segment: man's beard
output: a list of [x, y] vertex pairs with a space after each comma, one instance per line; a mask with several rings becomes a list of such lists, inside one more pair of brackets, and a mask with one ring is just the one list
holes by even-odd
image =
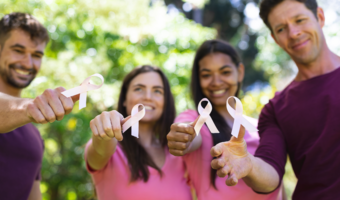
[[27, 71], [23, 66], [16, 64], [10, 64], [8, 68], [8, 70], [2, 70], [5, 68], [0, 67], [0, 74], [5, 82], [6, 82], [11, 86], [20, 89], [22, 89], [30, 85], [30, 84], [33, 80], [34, 79], [37, 72], [34, 68], [28, 71], [32, 74], [33, 74], [32, 78], [25, 83], [23, 84], [19, 82], [16, 81], [12, 75], [10, 71], [12, 69], [19, 69]]

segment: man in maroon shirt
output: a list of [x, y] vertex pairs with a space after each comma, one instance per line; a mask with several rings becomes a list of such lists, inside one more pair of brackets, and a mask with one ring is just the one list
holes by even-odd
[[52, 122], [56, 120], [61, 120], [66, 114], [70, 113], [74, 105], [73, 99], [64, 97], [61, 92], [66, 90], [61, 87], [54, 89], [48, 89], [42, 94], [34, 99], [20, 98], [22, 89], [28, 86], [35, 77], [40, 69], [42, 58], [44, 54], [44, 50], [49, 39], [46, 29], [34, 18], [31, 15], [23, 13], [11, 13], [3, 17], [0, 21], [0, 130], [0, 199], [13, 200], [26, 200], [28, 199], [37, 200], [41, 199], [41, 193], [39, 188], [40, 172], [41, 164], [43, 153], [43, 143], [38, 131], [30, 122], [41, 123]]
[[271, 31], [271, 35], [278, 45], [288, 53], [296, 64], [299, 70], [294, 80], [282, 91], [276, 94], [263, 109], [260, 116], [258, 127], [261, 140], [254, 157], [246, 151], [246, 144], [243, 139], [244, 131], [242, 126], [239, 138], [233, 137], [229, 142], [221, 143], [211, 149], [211, 155], [218, 158], [213, 160], [211, 164], [213, 168], [218, 170], [217, 174], [221, 177], [228, 175], [226, 182], [228, 186], [236, 185], [241, 178], [255, 191], [261, 193], [269, 193], [279, 186], [283, 176], [287, 153], [289, 156], [298, 182], [292, 199], [338, 199], [340, 195], [340, 177], [338, 176], [340, 167], [340, 78], [340, 57], [330, 51], [326, 43], [322, 28], [325, 22], [325, 18], [323, 10], [317, 6], [316, 0], [262, 0], [260, 8], [260, 16]]

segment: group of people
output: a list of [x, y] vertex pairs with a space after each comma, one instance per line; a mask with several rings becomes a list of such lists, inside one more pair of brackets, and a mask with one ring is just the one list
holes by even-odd
[[[198, 110], [188, 110], [181, 113], [176, 117], [175, 105], [169, 82], [160, 68], [148, 65], [137, 67], [125, 76], [121, 87], [117, 110], [103, 112], [91, 120], [92, 139], [85, 146], [85, 163], [94, 183], [97, 196], [99, 200], [112, 199], [192, 199], [192, 188], [199, 200], [214, 199], [286, 199], [282, 183], [287, 156], [289, 155], [298, 182], [292, 199], [336, 199], [340, 194], [340, 178], [336, 175], [340, 165], [337, 160], [340, 154], [340, 123], [339, 107], [340, 97], [337, 91], [337, 85], [340, 81], [340, 57], [329, 50], [322, 31], [325, 21], [324, 13], [315, 0], [262, 0], [260, 4], [260, 15], [276, 43], [289, 54], [298, 67], [298, 72], [294, 80], [282, 91], [277, 93], [262, 110], [259, 119], [248, 119], [251, 123], [258, 127], [259, 133], [249, 132], [242, 127], [237, 138], [231, 135], [233, 120], [226, 107], [226, 101], [231, 96], [238, 96], [245, 73], [245, 69], [237, 52], [229, 43], [219, 40], [207, 40], [198, 48], [193, 63], [191, 77], [191, 91], [193, 100], [197, 107], [202, 98], [207, 98], [213, 106], [210, 115], [220, 133], [212, 134], [205, 124], [197, 135], [194, 128], [199, 116]], [[79, 97], [68, 98], [62, 95], [64, 88], [48, 89], [34, 99], [20, 98], [21, 91], [31, 83], [40, 69], [45, 47], [49, 40], [47, 31], [34, 17], [25, 13], [11, 13], [0, 19], [0, 186], [0, 199], [12, 200], [38, 200], [42, 198], [39, 186], [41, 178], [40, 171], [44, 146], [39, 132], [31, 123], [52, 123], [70, 113]], [[122, 134], [122, 126], [130, 118], [132, 107], [137, 104], [144, 104], [145, 115], [139, 122], [139, 138], [132, 137], [130, 129]]]

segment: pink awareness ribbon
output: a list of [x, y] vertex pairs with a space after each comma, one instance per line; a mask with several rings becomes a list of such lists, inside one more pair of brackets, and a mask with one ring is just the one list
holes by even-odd
[[[258, 131], [256, 127], [248, 121], [242, 113], [243, 113], [243, 107], [241, 102], [237, 97], [233, 96], [232, 96], [228, 98], [226, 103], [227, 105], [227, 109], [229, 113], [234, 119], [234, 121], [231, 134], [237, 138], [239, 133], [240, 127], [241, 125], [245, 126], [243, 127], [250, 132], [254, 132]], [[232, 108], [229, 104], [229, 99], [232, 98], [236, 101], [236, 105], [235, 106], [236, 110]]]
[[[85, 79], [81, 84], [80, 86], [62, 92], [63, 95], [67, 97], [76, 96], [74, 95], [80, 94], [79, 103], [79, 110], [85, 107], [86, 107], [87, 91], [94, 90], [99, 88], [103, 85], [104, 81], [104, 79], [102, 75], [98, 74], [93, 74]], [[92, 84], [89, 82], [92, 76], [94, 76], [99, 78], [103, 81], [102, 82], [100, 85], [96, 85]]]
[[[122, 127], [123, 129], [123, 133], [129, 128], [131, 127], [131, 135], [135, 136], [137, 139], [139, 136], [139, 123], [138, 123], [145, 115], [145, 108], [143, 104], [136, 104], [133, 108], [131, 112], [131, 118], [129, 119], [124, 123]], [[138, 111], [139, 106], [141, 106], [143, 107], [141, 111]]]
[[[206, 124], [209, 129], [211, 133], [219, 133], [219, 132], [214, 123], [211, 117], [210, 118], [210, 114], [212, 110], [212, 106], [208, 99], [207, 98], [203, 98], [199, 103], [198, 107], [198, 111], [200, 115], [198, 120], [194, 128], [197, 135], [201, 129], [204, 123], [206, 123]], [[206, 101], [208, 102], [205, 108], [204, 109], [201, 105], [202, 101]]]

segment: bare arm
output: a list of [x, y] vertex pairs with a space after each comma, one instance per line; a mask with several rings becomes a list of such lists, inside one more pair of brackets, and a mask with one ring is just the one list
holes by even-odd
[[42, 200], [42, 197], [40, 189], [40, 182], [39, 180], [35, 180], [32, 187], [30, 194], [28, 198], [28, 200]]
[[128, 117], [124, 119], [120, 113], [116, 111], [112, 111], [110, 112], [104, 112], [99, 115], [92, 120], [91, 119], [90, 126], [93, 134], [92, 137], [92, 144], [89, 146], [87, 154], [87, 161], [90, 167], [95, 170], [99, 170], [105, 167], [110, 158], [114, 153], [116, 149], [117, 143], [123, 139], [121, 128], [123, 123], [124, 123], [130, 118]]
[[62, 95], [61, 92], [65, 91], [65, 88], [60, 87], [53, 90], [49, 89], [45, 90], [43, 94], [38, 96], [34, 99], [21, 98], [13, 97], [4, 93], [0, 93], [0, 122], [0, 133], [6, 133], [11, 131], [30, 122], [41, 123], [43, 124], [48, 122], [52, 123], [56, 120], [60, 120], [63, 119], [64, 115], [69, 114], [72, 110], [74, 105], [74, 101], [78, 100], [79, 96], [68, 98]]
[[233, 186], [237, 184], [238, 180], [242, 178], [249, 187], [258, 192], [266, 193], [271, 192], [278, 187], [280, 181], [279, 179], [279, 175], [275, 169], [272, 166], [261, 159], [255, 157], [248, 152], [246, 143], [243, 138], [245, 133], [245, 128], [241, 127], [238, 139], [233, 136], [229, 142], [223, 142], [218, 144], [211, 149], [211, 156], [216, 157], [211, 163], [212, 168], [216, 169], [218, 177], [224, 177], [228, 175], [226, 182], [227, 186]]
[[0, 123], [0, 133], [5, 133], [11, 131], [32, 121], [26, 114], [27, 106], [32, 100], [30, 99], [19, 98], [10, 96], [3, 93], [0, 93], [0, 113], [1, 113], [0, 117], [0, 121], [4, 123]]

